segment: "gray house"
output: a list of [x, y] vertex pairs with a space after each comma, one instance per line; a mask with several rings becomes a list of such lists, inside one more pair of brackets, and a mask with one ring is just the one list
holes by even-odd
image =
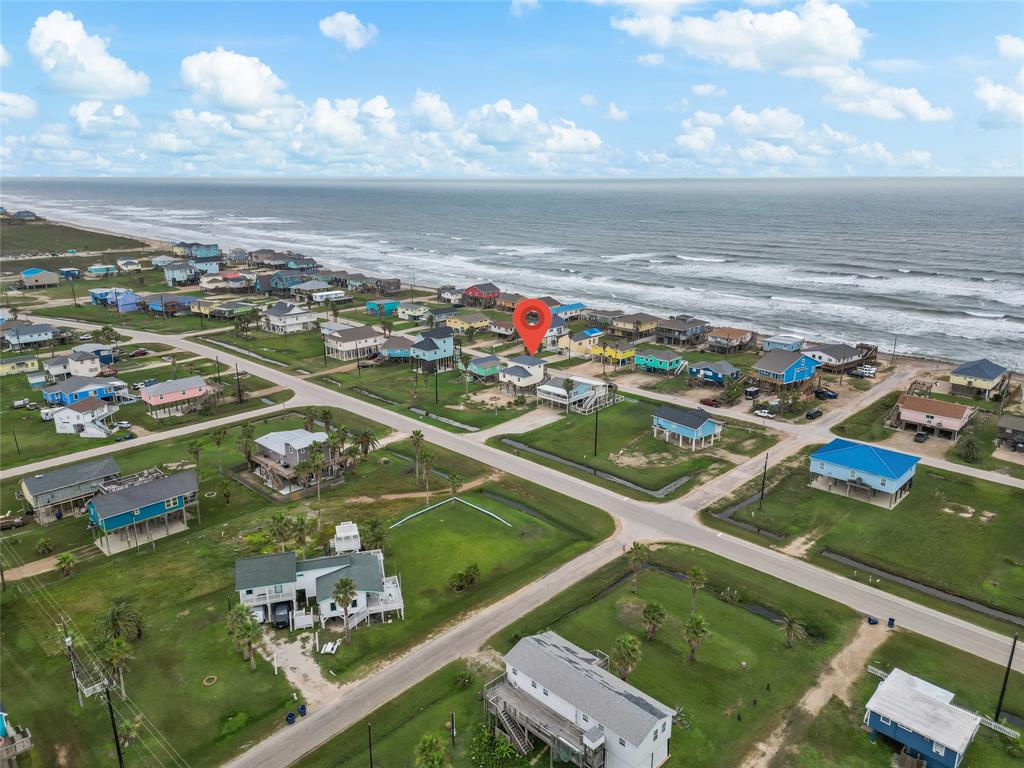
[[101, 485], [117, 477], [121, 470], [113, 458], [105, 457], [97, 460], [62, 467], [48, 472], [23, 477], [20, 484], [21, 493], [28, 505], [34, 512], [39, 523], [44, 525], [54, 520], [58, 512], [62, 515], [66, 513], [79, 514], [85, 505], [85, 501], [93, 496]]

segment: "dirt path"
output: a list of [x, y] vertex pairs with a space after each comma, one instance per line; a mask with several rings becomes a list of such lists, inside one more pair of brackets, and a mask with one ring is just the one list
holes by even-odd
[[[806, 692], [798, 703], [797, 709], [815, 717], [833, 696], [837, 696], [848, 705], [852, 704], [852, 689], [874, 652], [888, 638], [888, 633], [881, 624], [873, 626], [865, 622], [848, 644], [833, 657], [815, 685]], [[743, 768], [768, 768], [774, 759], [791, 741], [789, 732], [792, 726], [792, 712], [772, 732], [765, 740], [757, 744], [742, 764]]]
[[[396, 500], [412, 498], [424, 498], [428, 495], [426, 491], [411, 492], [392, 494], [385, 494], [374, 497], [365, 496], [355, 497], [349, 500], [349, 504], [356, 504], [371, 503], [381, 499], [388, 500]], [[481, 478], [465, 483], [462, 487], [462, 491], [471, 490], [488, 482], [499, 480], [503, 474], [501, 471], [494, 471], [489, 474]], [[442, 487], [431, 490], [431, 494], [435, 496], [441, 495], [443, 496], [447, 489]]]
[[[258, 651], [270, 664], [276, 654], [277, 664], [288, 680], [301, 691], [303, 698], [311, 710], [337, 698], [338, 685], [324, 677], [320, 667], [313, 656], [316, 652], [312, 633], [306, 632], [291, 641], [280, 640], [271, 630], [267, 629], [264, 634], [264, 639]], [[322, 643], [339, 638], [328, 631], [320, 630]], [[339, 653], [346, 652], [347, 648], [341, 647]]]
[[801, 558], [809, 552], [819, 537], [821, 532], [816, 530], [806, 534], [795, 538], [785, 546], [778, 548], [780, 552], [796, 558]]

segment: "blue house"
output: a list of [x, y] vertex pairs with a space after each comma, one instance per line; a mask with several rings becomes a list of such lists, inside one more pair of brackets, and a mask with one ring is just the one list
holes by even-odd
[[45, 402], [50, 405], [68, 405], [91, 397], [95, 397], [105, 400], [110, 400], [116, 397], [115, 380], [78, 376], [72, 376], [52, 386], [44, 388], [42, 392]]
[[454, 355], [454, 332], [446, 326], [439, 326], [418, 334], [410, 350], [411, 359], [418, 361], [421, 368], [431, 371], [443, 366], [444, 361], [450, 361]]
[[366, 301], [365, 308], [366, 313], [372, 315], [380, 317], [389, 316], [396, 312], [401, 302], [398, 300], [392, 300], [376, 300]]
[[412, 355], [412, 351], [413, 341], [406, 336], [392, 335], [384, 343], [380, 349], [380, 355], [386, 359], [399, 360], [409, 360]]
[[762, 342], [762, 350], [769, 352], [776, 350], [782, 350], [792, 352], [800, 351], [805, 341], [799, 337], [783, 334], [767, 337]]
[[99, 278], [117, 275], [118, 271], [116, 265], [93, 264], [87, 267], [87, 274], [92, 277]]
[[753, 365], [753, 370], [762, 383], [777, 387], [800, 385], [810, 380], [814, 377], [816, 369], [821, 366], [821, 362], [799, 352], [776, 349], [765, 355]]
[[689, 441], [692, 451], [699, 447], [703, 448], [707, 444], [713, 445], [716, 437], [721, 434], [722, 424], [713, 419], [705, 410], [663, 405], [653, 413], [653, 436], [682, 447], [685, 441]]
[[953, 704], [954, 694], [896, 668], [885, 677], [867, 703], [863, 723], [871, 732], [871, 740], [882, 734], [902, 746], [902, 752], [915, 759], [924, 761], [928, 768], [958, 768], [980, 725], [980, 716]]
[[583, 303], [577, 302], [573, 303], [555, 306], [551, 308], [552, 315], [561, 317], [567, 320], [575, 319], [582, 316], [586, 308]]
[[730, 363], [725, 361], [711, 362], [700, 361], [689, 365], [688, 372], [691, 377], [698, 377], [705, 381], [720, 385], [724, 385], [729, 380], [739, 379], [740, 371]]
[[199, 256], [189, 259], [189, 263], [197, 272], [205, 274], [216, 274], [220, 272], [221, 260], [219, 254], [213, 254], [215, 255]]
[[307, 280], [309, 276], [304, 273], [296, 270], [278, 270], [270, 278], [267, 292], [289, 293], [293, 287]]
[[175, 255], [185, 257], [190, 259], [208, 257], [216, 257], [220, 255], [220, 250], [217, 244], [209, 244], [178, 242], [171, 247]]
[[66, 280], [75, 280], [81, 278], [81, 270], [76, 268], [68, 267], [63, 268], [59, 268], [56, 270], [61, 279]]
[[873, 501], [878, 494], [883, 494], [883, 500], [891, 509], [910, 490], [919, 457], [838, 438], [814, 452], [809, 459], [813, 486], [835, 492], [842, 490], [848, 498], [860, 493], [862, 500]]
[[90, 289], [90, 299], [93, 304], [110, 308], [122, 313], [133, 312], [138, 310], [143, 302], [142, 297], [130, 289], [124, 288], [102, 288], [98, 289]]
[[194, 471], [190, 470], [168, 475], [159, 475], [150, 480], [132, 484], [112, 482], [112, 489], [96, 495], [85, 504], [90, 521], [103, 536], [101, 548], [108, 554], [169, 534], [173, 523], [178, 531], [187, 528], [187, 508], [198, 505], [198, 481]]

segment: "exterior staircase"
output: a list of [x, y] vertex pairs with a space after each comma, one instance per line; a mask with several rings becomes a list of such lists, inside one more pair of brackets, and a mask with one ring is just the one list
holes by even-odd
[[520, 754], [527, 755], [532, 752], [532, 744], [531, 740], [524, 730], [509, 716], [505, 709], [500, 709], [497, 714], [503, 729], [509, 737], [512, 743]]

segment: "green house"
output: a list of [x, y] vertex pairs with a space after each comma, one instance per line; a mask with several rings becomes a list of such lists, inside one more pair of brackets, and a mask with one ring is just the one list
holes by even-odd
[[673, 374], [686, 367], [687, 362], [678, 351], [667, 349], [648, 349], [646, 350], [638, 350], [635, 354], [635, 366], [647, 372], [656, 373]]
[[[487, 355], [474, 358], [468, 363], [468, 372], [479, 377], [485, 377], [496, 376], [499, 371], [502, 367], [502, 363], [498, 357], [493, 355]], [[463, 368], [460, 362], [459, 367]]]

